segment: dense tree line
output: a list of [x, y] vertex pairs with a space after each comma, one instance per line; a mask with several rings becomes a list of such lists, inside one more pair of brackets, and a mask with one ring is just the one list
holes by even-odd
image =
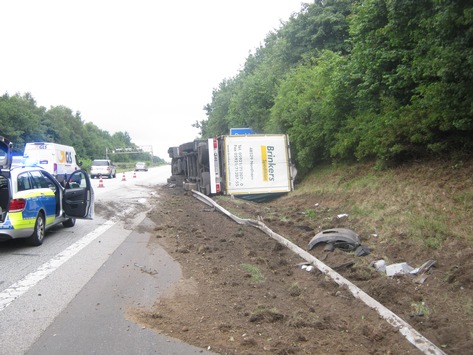
[[204, 107], [208, 119], [195, 123], [204, 137], [227, 134], [232, 127], [250, 127], [259, 133], [289, 133], [299, 171], [305, 173], [320, 163], [347, 160], [375, 159], [382, 164], [435, 154], [471, 154], [473, 148], [473, 2], [465, 0], [319, 0], [305, 5], [277, 30], [267, 35], [263, 44], [247, 57], [244, 67], [234, 77], [223, 80], [213, 92], [211, 102]]
[[[18, 94], [13, 95], [5, 94], [0, 97], [0, 124], [2, 128], [1, 135], [9, 139], [13, 144], [14, 153], [22, 154], [26, 142], [51, 142], [73, 146], [81, 160], [87, 163], [94, 159], [104, 159], [108, 151], [108, 157], [117, 162], [123, 162], [139, 160], [147, 161], [151, 160], [149, 153], [119, 154], [112, 154], [116, 148], [137, 148], [127, 132], [117, 132], [113, 134], [101, 129], [91, 122], [84, 123], [79, 112], [75, 112], [64, 106], [53, 106], [48, 109], [42, 106], [38, 107], [30, 92], [22, 95]], [[164, 160], [158, 157], [153, 157], [153, 162], [164, 163]]]

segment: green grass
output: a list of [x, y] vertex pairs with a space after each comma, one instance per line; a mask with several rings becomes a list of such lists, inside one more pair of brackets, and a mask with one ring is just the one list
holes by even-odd
[[411, 305], [413, 314], [418, 315], [429, 316], [430, 312], [430, 310], [425, 303], [426, 302], [421, 301], [420, 302], [412, 303]]
[[250, 264], [243, 263], [241, 266], [245, 271], [249, 273], [253, 282], [258, 283], [264, 282], [264, 276], [261, 271], [258, 267]]
[[[456, 238], [466, 241], [473, 247], [473, 226], [470, 213], [473, 207], [473, 164], [466, 164], [453, 170], [451, 162], [434, 161], [433, 162], [413, 163], [391, 169], [377, 170], [374, 163], [341, 164], [320, 166], [315, 169], [298, 184], [294, 191], [279, 200], [279, 204], [283, 206], [288, 203], [287, 214], [284, 208], [279, 209], [277, 213], [268, 208], [264, 212], [263, 219], [270, 221], [290, 222], [294, 220], [294, 205], [289, 202], [300, 200], [300, 212], [310, 223], [315, 222], [325, 226], [331, 225], [335, 215], [343, 213], [349, 214], [349, 224], [365, 237], [376, 232], [383, 243], [397, 244], [408, 240], [414, 245], [440, 251], [447, 241]], [[257, 219], [256, 215], [249, 215], [251, 209], [244, 209], [241, 205], [249, 202], [234, 198], [229, 205], [231, 212], [242, 218]], [[229, 201], [229, 196], [216, 197], [217, 201]], [[312, 207], [315, 202], [319, 204], [317, 208]]]
[[472, 297], [468, 297], [464, 305], [464, 310], [467, 315], [472, 316], [473, 314], [473, 299]]
[[[321, 203], [321, 207], [333, 209], [337, 213], [347, 213], [352, 220], [357, 220], [359, 230], [372, 231], [376, 226], [387, 243], [396, 243], [399, 235], [406, 236], [416, 243], [435, 250], [441, 249], [445, 242], [451, 238], [460, 238], [473, 243], [473, 226], [469, 212], [473, 206], [473, 168], [469, 163], [455, 169], [447, 162], [436, 161], [432, 162], [416, 163], [391, 169], [377, 170], [374, 164], [367, 163], [328, 165], [317, 168], [298, 185], [292, 195], [310, 198]], [[304, 214], [313, 219], [317, 213], [307, 210]]]
[[304, 214], [307, 218], [312, 219], [314, 219], [315, 218], [317, 213], [316, 212], [314, 209], [306, 209], [304, 212]]

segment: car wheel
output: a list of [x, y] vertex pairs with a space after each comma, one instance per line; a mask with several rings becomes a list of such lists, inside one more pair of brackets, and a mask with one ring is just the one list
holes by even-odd
[[64, 227], [69, 228], [74, 226], [76, 222], [76, 219], [74, 218], [70, 218], [66, 220], [62, 223]]
[[44, 237], [45, 233], [45, 221], [43, 213], [40, 212], [37, 217], [36, 220], [33, 234], [29, 237], [29, 243], [34, 246], [38, 246], [42, 244], [43, 242]]

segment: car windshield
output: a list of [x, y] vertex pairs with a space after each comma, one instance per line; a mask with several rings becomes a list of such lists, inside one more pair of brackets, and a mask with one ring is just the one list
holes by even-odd
[[94, 161], [92, 164], [92, 165], [97, 166], [108, 166], [108, 162], [106, 161]]

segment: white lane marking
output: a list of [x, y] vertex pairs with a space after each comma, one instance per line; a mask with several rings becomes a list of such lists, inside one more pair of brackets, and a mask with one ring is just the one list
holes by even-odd
[[2, 311], [22, 295], [67, 261], [85, 247], [111, 227], [117, 222], [109, 220], [102, 225], [79, 240], [42, 265], [35, 271], [29, 274], [0, 293], [0, 311]]

